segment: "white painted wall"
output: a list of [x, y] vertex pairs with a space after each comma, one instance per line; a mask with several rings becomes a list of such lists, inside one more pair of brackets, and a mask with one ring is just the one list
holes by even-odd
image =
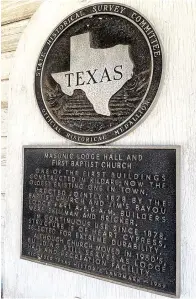
[[[85, 5], [102, 1], [97, 0], [48, 0], [40, 8], [30, 22], [19, 44], [11, 77], [11, 83], [9, 103], [8, 156], [8, 168], [5, 243], [5, 257], [4, 288], [5, 298], [74, 298], [78, 297], [82, 299], [134, 299], [138, 298], [157, 299], [163, 297], [144, 292], [76, 274], [67, 271], [45, 266], [20, 259], [21, 224], [22, 202], [22, 145], [42, 144], [53, 145], [68, 145], [72, 143], [55, 133], [48, 125], [43, 118], [36, 103], [33, 89], [34, 71], [36, 62], [41, 46], [54, 27], [64, 18], [73, 11]], [[181, 289], [181, 298], [196, 298], [196, 223], [195, 200], [196, 136], [196, 31], [196, 0], [118, 0], [118, 2], [129, 5], [143, 14], [153, 24], [161, 39], [164, 52], [164, 74], [157, 104], [151, 114], [135, 131], [124, 136], [112, 144], [119, 145], [182, 145], [181, 170], [181, 246], [182, 266]]]

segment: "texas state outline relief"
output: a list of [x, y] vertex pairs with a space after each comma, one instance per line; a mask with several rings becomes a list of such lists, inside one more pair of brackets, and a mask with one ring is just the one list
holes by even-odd
[[79, 89], [84, 91], [87, 97], [92, 104], [96, 113], [107, 116], [110, 116], [109, 101], [114, 94], [121, 89], [126, 82], [133, 77], [133, 68], [134, 66], [129, 55], [129, 50], [128, 45], [124, 45], [120, 44], [109, 48], [101, 49], [90, 48], [90, 32], [71, 37], [70, 60], [70, 71], [55, 73], [51, 74], [53, 78], [61, 87], [63, 93], [69, 96], [73, 96], [74, 90]]

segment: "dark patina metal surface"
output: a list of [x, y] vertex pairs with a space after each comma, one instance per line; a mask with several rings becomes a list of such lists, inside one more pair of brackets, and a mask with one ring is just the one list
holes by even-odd
[[176, 209], [177, 205], [176, 166], [177, 148], [116, 148], [112, 147], [96, 148], [77, 148], [25, 147], [24, 152], [23, 212], [22, 231], [22, 258], [60, 267], [110, 281], [161, 293], [168, 295], [175, 295], [177, 291], [177, 274], [178, 257], [176, 253], [177, 242], [176, 229]]
[[106, 4], [92, 5], [75, 12], [64, 20], [53, 31], [46, 42], [40, 54], [36, 68], [35, 79], [35, 91], [38, 104], [42, 114], [48, 123], [56, 132], [73, 141], [86, 144], [102, 144], [117, 138], [128, 131], [136, 127], [152, 107], [160, 83], [162, 68], [162, 56], [161, 47], [157, 36], [151, 24], [142, 16], [131, 8], [118, 4]]

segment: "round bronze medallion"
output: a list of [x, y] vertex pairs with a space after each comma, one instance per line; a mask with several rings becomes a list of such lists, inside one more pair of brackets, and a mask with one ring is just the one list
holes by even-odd
[[35, 75], [35, 91], [38, 104], [42, 114], [50, 126], [59, 134], [77, 143], [90, 144], [102, 144], [115, 139], [126, 132], [133, 129], [141, 121], [152, 105], [159, 86], [162, 70], [162, 55], [160, 43], [154, 30], [147, 20], [137, 12], [127, 6], [107, 3], [88, 6], [81, 9], [64, 19], [53, 31], [46, 42], [41, 52], [37, 63]]

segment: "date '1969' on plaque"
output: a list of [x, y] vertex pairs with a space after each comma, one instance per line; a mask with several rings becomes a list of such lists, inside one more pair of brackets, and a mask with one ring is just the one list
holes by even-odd
[[170, 295], [175, 295], [177, 291], [176, 231], [176, 148], [88, 148], [38, 148], [24, 147], [24, 156], [23, 214], [22, 235], [22, 258], [62, 267], [66, 269], [128, 285], [142, 288]]

